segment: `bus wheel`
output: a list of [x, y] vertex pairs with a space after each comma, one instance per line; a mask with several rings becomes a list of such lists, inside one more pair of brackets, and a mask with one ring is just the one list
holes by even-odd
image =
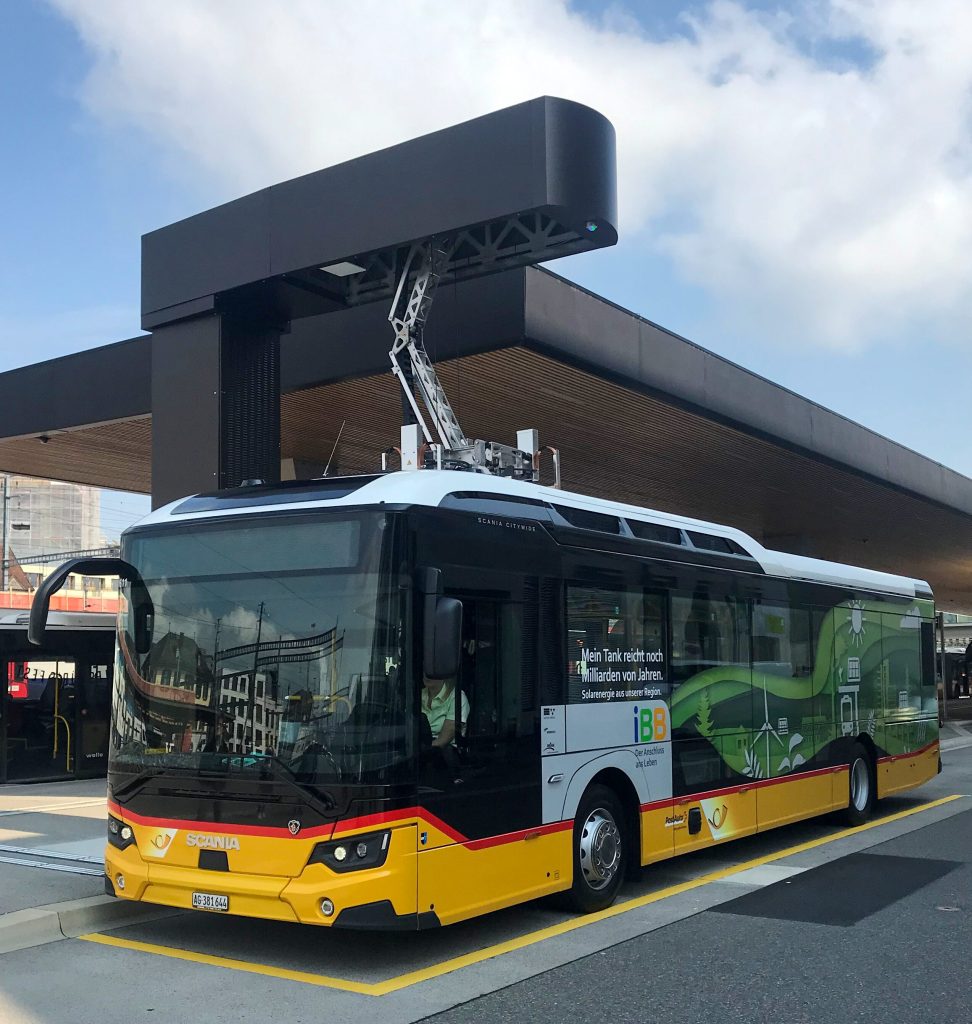
[[627, 844], [624, 832], [624, 813], [619, 801], [613, 791], [603, 786], [597, 785], [589, 788], [582, 799], [575, 818], [573, 834], [574, 850], [573, 884], [569, 894], [569, 902], [572, 908], [585, 913], [604, 909], [614, 902], [626, 871]]
[[849, 825], [856, 826], [864, 823], [870, 818], [875, 802], [875, 794], [874, 777], [869, 756], [864, 748], [859, 744], [853, 745], [849, 769], [849, 800], [845, 815], [845, 819]]

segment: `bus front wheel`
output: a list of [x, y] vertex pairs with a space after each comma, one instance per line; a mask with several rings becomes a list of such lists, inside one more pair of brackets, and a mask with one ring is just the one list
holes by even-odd
[[573, 885], [567, 896], [570, 906], [577, 911], [587, 913], [604, 909], [614, 902], [627, 869], [628, 843], [624, 831], [624, 813], [620, 801], [612, 790], [604, 786], [594, 784], [584, 793], [575, 817], [573, 835]]
[[847, 823], [852, 826], [861, 825], [869, 819], [873, 810], [876, 796], [873, 770], [870, 757], [864, 747], [855, 743], [852, 749], [849, 767], [849, 796], [848, 805], [844, 816]]

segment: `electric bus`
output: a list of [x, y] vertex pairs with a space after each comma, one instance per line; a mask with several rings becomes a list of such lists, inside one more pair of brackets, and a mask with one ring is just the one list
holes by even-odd
[[[939, 771], [932, 591], [922, 581], [773, 551], [738, 530], [493, 475], [429, 469], [236, 489], [174, 501], [124, 533], [117, 571], [123, 577], [110, 741], [106, 892], [121, 898], [180, 908], [344, 928], [417, 929], [445, 925], [552, 893], [583, 913], [610, 906], [624, 879], [646, 865], [830, 811], [861, 824], [879, 799], [921, 785]], [[50, 589], [34, 605], [38, 628]]]

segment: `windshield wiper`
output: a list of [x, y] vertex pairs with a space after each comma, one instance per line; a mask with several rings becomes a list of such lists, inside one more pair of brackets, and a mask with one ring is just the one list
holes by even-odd
[[284, 761], [275, 755], [260, 753], [226, 753], [219, 755], [211, 755], [219, 759], [220, 769], [206, 768], [200, 765], [199, 776], [217, 776], [224, 779], [234, 776], [244, 776], [248, 773], [256, 773], [262, 778], [284, 783], [297, 791], [322, 814], [331, 815], [337, 806], [336, 801], [326, 792], [301, 781], [295, 771]]
[[142, 787], [146, 782], [153, 778], [174, 773], [184, 774], [189, 770], [184, 767], [165, 766], [149, 768], [140, 771], [120, 787], [113, 789], [112, 794], [116, 799], [120, 797]]
[[[242, 770], [241, 774], [247, 770], [258, 770], [261, 775], [283, 783], [298, 792], [305, 801], [326, 818], [332, 816], [338, 805], [330, 794], [300, 781], [286, 762], [271, 754], [225, 754], [210, 756], [219, 757], [221, 768], [205, 767], [168, 766], [147, 768], [139, 772], [120, 787], [113, 790], [113, 795], [116, 799], [133, 793], [153, 778], [175, 775], [184, 778], [189, 774], [204, 779], [218, 778], [222, 780], [232, 777], [235, 761]], [[247, 766], [242, 763], [246, 760], [251, 761]]]
[[336, 801], [326, 791], [320, 790], [300, 781], [297, 775], [289, 765], [276, 755], [264, 754], [259, 756], [260, 764], [271, 766], [270, 776], [285, 783], [301, 793], [308, 801], [319, 813], [332, 814], [337, 806]]

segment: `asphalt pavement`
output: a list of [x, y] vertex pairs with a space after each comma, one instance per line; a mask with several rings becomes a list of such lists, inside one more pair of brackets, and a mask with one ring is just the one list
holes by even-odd
[[526, 1007], [535, 1020], [609, 1021], [621, 1023], [740, 1020], [752, 1024], [847, 1024], [890, 1020], [900, 1024], [934, 1024], [972, 1019], [967, 952], [972, 945], [972, 811], [966, 811], [902, 837], [809, 870], [658, 930], [472, 1001], [431, 1019], [438, 1024], [493, 1024], [524, 1021]]
[[945, 773], [918, 791], [882, 802], [873, 827], [852, 831], [828, 817], [741, 840], [646, 869], [609, 913], [576, 918], [541, 901], [436, 932], [402, 935], [359, 934], [195, 913], [138, 921], [99, 919], [103, 906], [133, 907], [99, 895], [104, 782], [0, 789], [0, 936], [7, 921], [60, 906], [56, 927], [33, 931], [38, 945], [0, 954], [0, 1020], [7, 1024], [178, 1022], [203, 1016], [210, 1023], [276, 1019], [292, 1022], [491, 1022], [569, 1018], [576, 1021], [716, 1021], [726, 1017], [755, 1022], [969, 1020], [969, 990], [961, 967], [972, 936], [972, 731], [960, 721], [943, 731]]

